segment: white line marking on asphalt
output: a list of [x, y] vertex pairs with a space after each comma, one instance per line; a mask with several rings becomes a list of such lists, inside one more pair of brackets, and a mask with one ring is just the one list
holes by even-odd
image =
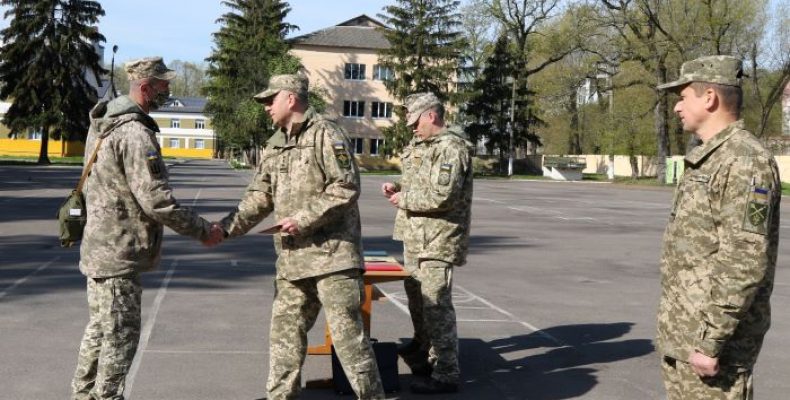
[[[497, 306], [485, 299], [458, 285], [454, 285], [454, 287], [487, 306], [492, 309], [509, 318], [506, 320], [456, 320], [459, 322], [514, 322], [527, 328], [534, 333], [538, 334], [560, 346], [568, 346], [567, 344], [529, 323], [518, 319], [511, 313]], [[379, 290], [397, 307], [406, 314], [409, 315], [408, 306], [404, 304], [393, 295], [385, 291], [379, 286]]]
[[470, 296], [475, 298], [479, 301], [502, 314], [506, 316], [512, 321], [517, 323], [544, 337], [558, 345], [563, 346], [567, 346], [565, 343], [542, 330], [527, 322], [519, 320], [511, 313], [485, 299], [458, 285], [455, 285], [455, 287]]
[[196, 204], [196, 203], [200, 196], [202, 191], [202, 187], [201, 189], [199, 189], [194, 198], [191, 206], [194, 208]]
[[160, 354], [216, 354], [221, 355], [226, 354], [231, 355], [235, 355], [239, 354], [244, 355], [251, 355], [268, 354], [268, 351], [259, 351], [237, 350], [146, 350], [145, 353]]
[[0, 293], [0, 300], [7, 295], [7, 293], [27, 281], [27, 280], [48, 267], [55, 262], [60, 259], [60, 256], [56, 256], [51, 260], [43, 264], [36, 269], [32, 272], [22, 278], [19, 279], [5, 289]]
[[454, 308], [457, 309], [474, 309], [487, 310], [491, 308], [487, 307], [471, 306], [464, 306], [454, 305]]
[[174, 259], [169, 268], [164, 279], [161, 284], [153, 303], [149, 316], [143, 328], [139, 342], [137, 355], [135, 357], [127, 377], [126, 384], [125, 397], [131, 397], [132, 390], [136, 375], [142, 362], [142, 357], [146, 350], [158, 313], [167, 291], [168, 287], [178, 263], [178, 259]]
[[504, 319], [457, 319], [457, 322], [506, 322], [517, 323], [517, 321], [515, 321]]
[[382, 289], [380, 285], [376, 287], [378, 288], [378, 290], [386, 297], [397, 307], [406, 314], [410, 316], [410, 313], [407, 305], [398, 300], [395, 295], [389, 293]]

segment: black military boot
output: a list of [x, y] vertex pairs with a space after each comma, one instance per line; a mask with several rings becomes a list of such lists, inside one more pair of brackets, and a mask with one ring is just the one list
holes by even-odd
[[411, 384], [410, 388], [411, 392], [418, 394], [435, 394], [454, 393], [458, 392], [458, 384], [456, 383], [441, 382], [430, 377], [426, 379], [417, 381]]

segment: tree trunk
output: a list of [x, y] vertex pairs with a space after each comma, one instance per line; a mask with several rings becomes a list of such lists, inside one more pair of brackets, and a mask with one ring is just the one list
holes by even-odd
[[37, 164], [42, 165], [50, 165], [51, 163], [48, 156], [48, 149], [49, 133], [48, 135], [49, 127], [42, 127], [41, 138], [41, 143], [40, 152]]
[[570, 130], [568, 144], [568, 154], [576, 155], [581, 154], [581, 142], [580, 138], [581, 134], [579, 124], [579, 116], [578, 107], [576, 101], [576, 94], [575, 90], [570, 90], [568, 99], [569, 103], [568, 107], [571, 116], [570, 123]]
[[[666, 183], [665, 171], [666, 169], [666, 158], [669, 154], [668, 116], [668, 100], [666, 91], [655, 90], [658, 102], [655, 108], [655, 126], [657, 149], [657, 181], [661, 184]], [[656, 70], [656, 74], [657, 82], [661, 83], [667, 81], [667, 70], [664, 58], [659, 58]]]

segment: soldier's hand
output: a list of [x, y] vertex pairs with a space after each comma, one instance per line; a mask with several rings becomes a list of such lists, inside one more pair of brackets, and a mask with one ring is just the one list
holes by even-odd
[[296, 221], [289, 217], [281, 219], [276, 225], [281, 225], [280, 232], [292, 235], [299, 235], [299, 229]]
[[393, 194], [389, 196], [389, 201], [393, 206], [398, 207], [399, 205], [400, 192], [396, 193], [393, 193]]
[[392, 183], [391, 182], [387, 182], [383, 184], [381, 188], [383, 195], [389, 199], [394, 194], [397, 192], [396, 186]]
[[710, 357], [695, 351], [689, 358], [689, 362], [693, 371], [701, 377], [712, 377], [718, 374], [719, 370], [719, 365], [718, 358]]
[[210, 247], [214, 246], [218, 244], [223, 240], [225, 235], [224, 230], [217, 222], [213, 222], [211, 226], [209, 233], [209, 239], [201, 241], [205, 246]]

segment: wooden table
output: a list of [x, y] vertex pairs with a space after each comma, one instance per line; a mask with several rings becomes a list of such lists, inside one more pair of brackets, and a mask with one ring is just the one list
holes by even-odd
[[[370, 336], [372, 305], [373, 300], [377, 300], [383, 297], [381, 293], [374, 284], [402, 280], [409, 276], [397, 260], [387, 255], [386, 252], [374, 251], [365, 251], [365, 262], [366, 270], [363, 275], [364, 287], [364, 301], [361, 308], [365, 333]], [[308, 347], [308, 355], [331, 355], [332, 340], [328, 324], [325, 324], [325, 339], [324, 344]], [[392, 270], [369, 270], [368, 268], [373, 266], [382, 264], [399, 266], [401, 269], [396, 271]]]

